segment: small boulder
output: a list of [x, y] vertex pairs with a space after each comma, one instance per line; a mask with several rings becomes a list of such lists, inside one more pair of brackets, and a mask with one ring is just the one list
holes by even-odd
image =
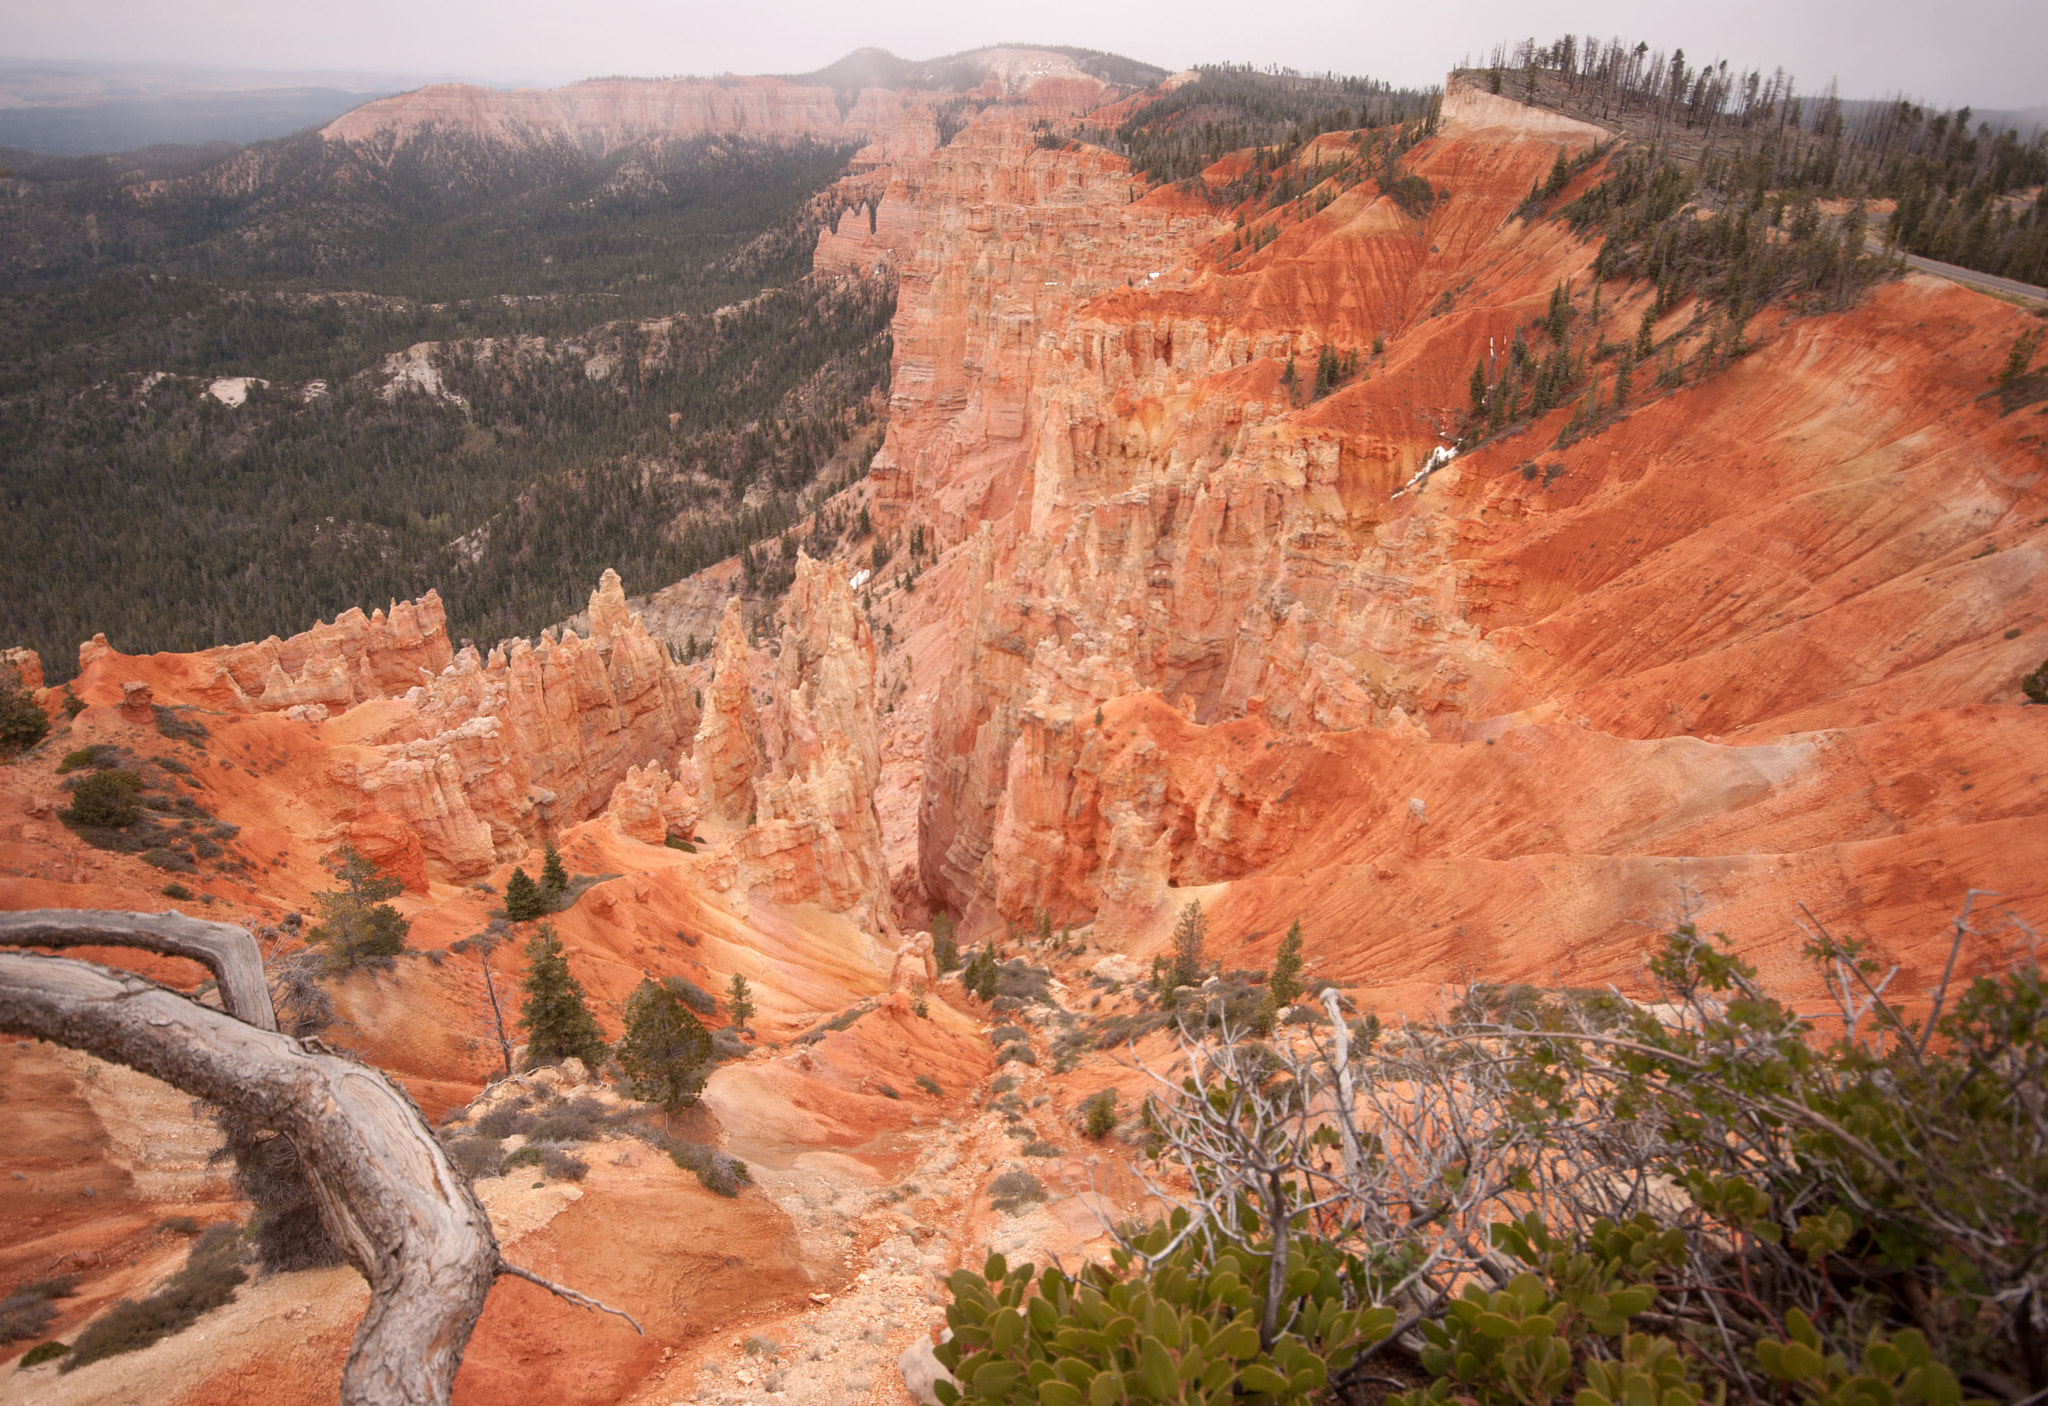
[[921, 1338], [899, 1357], [899, 1365], [906, 1388], [914, 1399], [926, 1406], [940, 1406], [934, 1385], [942, 1381], [958, 1387], [958, 1381], [936, 1358], [934, 1344], [927, 1338]]

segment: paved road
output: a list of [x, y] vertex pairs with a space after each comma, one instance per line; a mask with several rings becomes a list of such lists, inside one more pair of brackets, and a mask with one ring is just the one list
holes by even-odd
[[[1979, 288], [2048, 302], [2048, 289], [2018, 281], [2004, 278], [1909, 254], [1905, 263], [1916, 270]], [[1882, 244], [1871, 238], [1865, 247], [1871, 252], [1882, 252]]]

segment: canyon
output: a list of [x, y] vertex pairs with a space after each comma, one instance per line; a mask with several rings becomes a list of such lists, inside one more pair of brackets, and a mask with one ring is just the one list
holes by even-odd
[[[1725, 366], [1652, 388], [1580, 434], [1570, 404], [1458, 448], [1471, 368], [1541, 318], [1560, 286], [1591, 335], [1632, 336], [1655, 289], [1593, 274], [1598, 243], [1524, 207], [1563, 151], [1576, 194], [1604, 177], [1612, 133], [1453, 80], [1403, 163], [1434, 195], [1416, 212], [1365, 180], [1238, 221], [1069, 133], [1118, 120], [1104, 85], [1059, 55], [1006, 50], [944, 141], [933, 93], [745, 82], [591, 83], [552, 93], [434, 89], [366, 105], [326, 129], [329, 140], [396, 147], [428, 127], [593, 144], [713, 132], [863, 140], [816, 245], [815, 272], [898, 280], [887, 433], [869, 471], [830, 506], [870, 515], [877, 537], [816, 560], [801, 551], [781, 603], [748, 602], [730, 564], [639, 604], [607, 570], [574, 624], [483, 649], [449, 641], [438, 596], [346, 613], [295, 636], [186, 654], [128, 655], [89, 640], [72, 684], [37, 689], [55, 734], [0, 773], [0, 906], [194, 910], [247, 924], [280, 953], [344, 843], [402, 880], [413, 956], [336, 981], [337, 1043], [395, 1074], [434, 1121], [474, 1101], [500, 1072], [470, 934], [487, 929], [515, 864], [534, 874], [550, 842], [585, 885], [554, 921], [608, 1036], [643, 977], [756, 987], [755, 1045], [715, 1072], [688, 1126], [748, 1161], [756, 1187], [725, 1200], [630, 1138], [598, 1141], [587, 1180], [481, 1180], [499, 1237], [537, 1270], [634, 1311], [646, 1337], [512, 1283], [497, 1288], [457, 1383], [457, 1401], [905, 1402], [894, 1360], [939, 1322], [943, 1275], [986, 1254], [1099, 1254], [1106, 1222], [1144, 1203], [1119, 1146], [1079, 1138], [1078, 1104], [1099, 1089], [1144, 1090], [1131, 1050], [1059, 1045], [1074, 1023], [1137, 1009], [1130, 984], [1196, 900], [1225, 967], [1263, 968], [1299, 919], [1317, 977], [1365, 1012], [1424, 1015], [1467, 980], [1643, 992], [1642, 962], [1663, 924], [1693, 915], [1789, 991], [1811, 993], [1802, 925], [1865, 936], [1907, 992], [1928, 988], [1972, 890], [2039, 924], [2048, 710], [2027, 705], [2018, 680], [2048, 655], [2048, 441], [2042, 409], [1986, 394], [2032, 311], [1911, 272], [1838, 312], [1766, 308]], [[0, 1108], [23, 1198], [0, 1221], [0, 1277], [81, 1276], [52, 1332], [66, 1333], [178, 1263], [163, 1216], [236, 1213], [212, 1123], [157, 1084], [73, 1053], [13, 1043]], [[350, 1270], [267, 1275], [216, 1317], [207, 1349], [181, 1338], [64, 1376], [40, 1367], [0, 1380], [0, 1401], [223, 1400], [260, 1376], [274, 1401], [327, 1400], [365, 1293]], [[83, 843], [61, 823], [65, 754], [96, 746], [179, 763], [165, 783], [234, 828], [227, 864], [182, 877]], [[996, 1013], [935, 969], [929, 933], [944, 912], [965, 944], [999, 941], [1047, 969], [1045, 997]], [[1689, 359], [1703, 330], [1685, 300], [1653, 319], [1654, 336]], [[998, 1206], [989, 1187], [1022, 1163], [1021, 1128], [1044, 1200]], [[1294, 158], [1305, 171], [1345, 160], [1358, 134], [1326, 132]], [[1326, 348], [1359, 370], [1323, 395], [1302, 389]], [[1014, 1025], [1041, 1063], [999, 1065], [991, 1027]], [[189, 987], [197, 968], [89, 953]], [[2004, 934], [1968, 946], [1973, 968], [2000, 960]], [[572, 1092], [573, 1077], [541, 1070], [521, 1087]]]

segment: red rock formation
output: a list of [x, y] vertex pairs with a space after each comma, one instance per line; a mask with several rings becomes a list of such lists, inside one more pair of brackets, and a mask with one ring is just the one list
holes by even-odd
[[[1782, 927], [1801, 899], [1899, 939], [1929, 933], [1970, 884], [2006, 887], [2029, 869], [2038, 780], [1995, 845], [1964, 844], [1948, 818], [1904, 807], [1882, 868], [1920, 854], [1928, 882], [1880, 901], [1822, 848], [1866, 822], [1838, 809], [1817, 729], [1954, 736], [1954, 710], [2017, 705], [2016, 677], [2043, 652], [2039, 451], [1979, 393], [2021, 317], [1984, 297], [1920, 277], [1885, 286], [1848, 313], [1767, 323], [1749, 356], [1561, 451], [1550, 448], [1565, 412], [1416, 479], [1454, 422], [1473, 359], [1536, 314], [1561, 278], [1582, 287], [1595, 246], [1512, 213], [1560, 147], [1583, 149], [1598, 130], [1458, 88], [1441, 133], [1409, 154], [1408, 167], [1450, 194], [1423, 220], [1357, 186], [1256, 254], [1229, 256], [1218, 217], [1164, 192], [1131, 204], [1118, 164], [1097, 151], [1043, 152], [987, 116], [905, 182], [892, 422], [875, 474], [879, 518], [932, 530], [963, 577], [944, 610], [954, 656], [931, 709], [920, 818], [921, 877], [938, 901], [993, 919], [1100, 917], [1143, 944], [1185, 888], [1209, 887], [1251, 927], [1286, 927], [1249, 897], [1304, 907], [1302, 850], [1316, 853], [1315, 905], [1345, 926], [1328, 939], [1345, 952], [1387, 951], [1409, 976], [1445, 976], [1462, 962], [1443, 894], [1501, 883], [1492, 866], [1563, 850], [1598, 878], [1531, 942], [1527, 975], [1578, 951], [1588, 974], [1635, 950], [1628, 924], [1668, 902], [1680, 854], [1725, 856], [1694, 875], [1713, 901]], [[1605, 739], [1484, 816], [1513, 843], [1471, 854], [1444, 848], [1471, 747], [1520, 742], [1526, 728]], [[1682, 817], [1751, 795], [1810, 810], [1797, 863], [1749, 857], [1784, 841], [1724, 817], [1710, 846], [1694, 829], [1643, 829], [1647, 794]], [[1326, 345], [1365, 352], [1377, 334], [1390, 344], [1364, 377], [1311, 404], [1289, 397], [1281, 373]], [[1358, 903], [1420, 853], [1442, 868], [1408, 917], [1356, 928]], [[1704, 750], [1684, 779], [1644, 791], [1675, 737]], [[1366, 740], [1401, 749], [1404, 794], [1376, 786]], [[1335, 748], [1361, 770], [1307, 793], [1296, 778]], [[1578, 807], [1628, 836], [1625, 863], [1613, 837], [1558, 838]], [[1633, 329], [1644, 290], [1609, 284], [1606, 311]], [[2048, 714], [2013, 711], [2011, 726], [2039, 728]], [[1253, 750], [1216, 726], [1257, 728]]]

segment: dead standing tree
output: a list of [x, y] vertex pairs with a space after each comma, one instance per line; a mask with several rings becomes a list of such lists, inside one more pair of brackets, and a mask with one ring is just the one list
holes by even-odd
[[44, 910], [0, 915], [0, 946], [118, 945], [198, 959], [213, 969], [228, 1011], [216, 1011], [132, 973], [36, 953], [0, 952], [0, 1030], [46, 1040], [129, 1066], [283, 1134], [296, 1148], [329, 1233], [370, 1284], [371, 1298], [342, 1374], [340, 1401], [348, 1406], [445, 1406], [461, 1356], [497, 1274], [524, 1278], [581, 1305], [618, 1312], [503, 1261], [482, 1206], [408, 1096], [381, 1071], [277, 1032], [255, 942], [242, 929], [169, 915]]

